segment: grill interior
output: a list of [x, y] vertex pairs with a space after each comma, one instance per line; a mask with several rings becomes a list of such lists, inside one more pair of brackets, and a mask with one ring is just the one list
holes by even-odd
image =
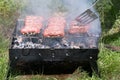
[[49, 37], [47, 38], [42, 35], [44, 30], [43, 28], [41, 31], [42, 32], [38, 34], [28, 35], [30, 34], [26, 35], [21, 34], [20, 29], [21, 31], [21, 29], [24, 25], [24, 20], [18, 20], [17, 23], [17, 25], [15, 29], [13, 34], [13, 38], [11, 46], [11, 48], [16, 49], [45, 49], [43, 48], [48, 49], [52, 48], [59, 49], [64, 49], [62, 48], [71, 49], [97, 49], [98, 47], [98, 41], [100, 36], [99, 35], [95, 35], [85, 32], [87, 33], [75, 34], [69, 34], [67, 31], [69, 30], [66, 30], [65, 35], [64, 37]]

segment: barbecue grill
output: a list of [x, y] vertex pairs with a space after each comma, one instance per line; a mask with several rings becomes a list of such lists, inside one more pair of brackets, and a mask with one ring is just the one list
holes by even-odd
[[[10, 73], [14, 74], [16, 72], [20, 72], [20, 74], [24, 73], [25, 74], [39, 74], [37, 73], [46, 74], [62, 74], [73, 73], [77, 68], [81, 66], [82, 69], [87, 71], [88, 72], [90, 76], [92, 76], [92, 72], [95, 72], [98, 76], [99, 74], [97, 63], [98, 55], [99, 51], [98, 46], [98, 42], [100, 37], [101, 29], [100, 31], [100, 26], [99, 17], [87, 25], [91, 26], [90, 27], [86, 32], [82, 33], [71, 34], [67, 31], [69, 31], [70, 21], [71, 21], [75, 18], [74, 17], [70, 17], [75, 13], [73, 13], [68, 16], [65, 17], [66, 22], [67, 24], [67, 28], [65, 28], [65, 35], [61, 37], [60, 36], [54, 37], [45, 37], [44, 38], [43, 33], [46, 27], [48, 18], [45, 19], [42, 26], [46, 26], [40, 30], [40, 33], [30, 33], [24, 34], [19, 31], [25, 26], [25, 18], [17, 20], [16, 24], [11, 41], [9, 52], [9, 66], [10, 66], [7, 77], [9, 77]], [[94, 11], [94, 9], [93, 7], [89, 10]], [[94, 14], [94, 15], [98, 16], [98, 15], [95, 11]], [[81, 13], [85, 11], [83, 10], [81, 10]], [[72, 10], [73, 11], [77, 9]], [[43, 0], [39, 0], [41, 1]], [[64, 0], [66, 1], [68, 0]]]

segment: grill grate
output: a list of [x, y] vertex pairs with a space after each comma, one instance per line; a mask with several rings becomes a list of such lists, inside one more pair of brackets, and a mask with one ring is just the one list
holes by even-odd
[[41, 33], [32, 35], [24, 35], [20, 33], [20, 30], [24, 24], [24, 21], [22, 20], [18, 20], [16, 29], [15, 29], [13, 37], [14, 39], [12, 41], [12, 48], [15, 49], [41, 49], [45, 48], [46, 49], [54, 48], [59, 49], [59, 48], [74, 49], [90, 49], [88, 48], [94, 49], [98, 47], [98, 45], [99, 35], [93, 35], [91, 36], [92, 35], [87, 33], [79, 34], [70, 34], [66, 32], [65, 36], [63, 38], [59, 37], [56, 38], [52, 37], [54, 38], [49, 37], [51, 38], [46, 38], [42, 36], [42, 32], [44, 31], [41, 31]]

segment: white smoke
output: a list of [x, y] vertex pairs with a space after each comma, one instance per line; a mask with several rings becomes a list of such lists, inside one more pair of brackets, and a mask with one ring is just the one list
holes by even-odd
[[[27, 15], [35, 15], [42, 16], [46, 19], [47, 19], [57, 13], [62, 12], [67, 21], [71, 21], [73, 20], [79, 15], [86, 10], [92, 6], [92, 4], [93, 1], [96, 1], [94, 0], [24, 0], [26, 1], [26, 5], [23, 11], [22, 12], [20, 17], [24, 18]], [[99, 19], [96, 20], [90, 24], [91, 28], [90, 27], [89, 33], [95, 34], [99, 35], [101, 32], [101, 28]], [[93, 7], [90, 9], [93, 10], [95, 12], [96, 12]]]

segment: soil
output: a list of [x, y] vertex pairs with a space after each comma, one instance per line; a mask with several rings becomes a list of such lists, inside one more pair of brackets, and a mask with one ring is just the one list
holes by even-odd
[[28, 80], [34, 79], [38, 80], [36, 79], [45, 80], [78, 80], [78, 76], [79, 78], [81, 74], [78, 70], [79, 69], [76, 69], [73, 74], [60, 74], [56, 75], [58, 74], [54, 75], [19, 75], [15, 77], [15, 79], [20, 80]]
[[63, 74], [59, 75], [28, 75], [16, 76], [15, 79], [20, 80], [30, 80], [34, 78], [44, 80], [64, 80], [70, 77], [72, 75], [70, 74]]

